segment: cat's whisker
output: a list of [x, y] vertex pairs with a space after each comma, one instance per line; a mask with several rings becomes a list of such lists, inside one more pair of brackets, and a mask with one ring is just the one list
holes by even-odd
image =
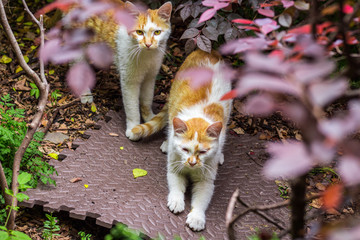
[[139, 48], [138, 46], [134, 46], [130, 51], [129, 58], [131, 60], [133, 60], [136, 55], [137, 52]]

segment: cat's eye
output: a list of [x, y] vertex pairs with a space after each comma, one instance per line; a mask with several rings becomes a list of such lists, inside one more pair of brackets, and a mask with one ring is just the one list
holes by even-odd
[[199, 151], [199, 154], [203, 154], [207, 153], [207, 150], [203, 150]]
[[185, 148], [182, 148], [183, 151], [187, 153], [189, 152], [189, 149]]
[[145, 34], [144, 33], [144, 32], [140, 30], [136, 30], [136, 34], [141, 35]]
[[156, 30], [155, 32], [154, 30], [154, 35], [160, 35], [161, 31], [162, 30]]

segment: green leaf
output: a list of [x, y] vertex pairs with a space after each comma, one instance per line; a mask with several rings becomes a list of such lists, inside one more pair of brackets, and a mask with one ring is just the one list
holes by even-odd
[[11, 239], [22, 240], [31, 240], [31, 238], [29, 236], [22, 232], [16, 231], [12, 231], [12, 234], [14, 238]]
[[133, 175], [135, 179], [139, 177], [142, 177], [147, 175], [147, 171], [142, 169], [136, 168], [134, 169], [133, 170]]
[[27, 26], [32, 26], [33, 24], [33, 22], [25, 22], [24, 25]]
[[28, 55], [27, 57], [25, 54], [24, 59], [27, 64], [29, 61]]
[[25, 15], [23, 15], [19, 16], [16, 20], [16, 22], [21, 22], [23, 20], [24, 16]]
[[53, 73], [56, 71], [53, 70], [49, 70], [49, 75], [55, 74]]
[[30, 85], [33, 89], [38, 89], [37, 85], [35, 83], [31, 82]]
[[5, 189], [5, 193], [11, 196], [14, 196], [13, 191], [7, 188]]
[[[7, 240], [9, 237], [8, 233], [5, 231], [0, 231], [0, 239], [4, 239]], [[5, 229], [6, 231], [6, 228]]]
[[91, 105], [91, 110], [92, 112], [96, 112], [97, 110], [96, 106], [93, 102]]
[[32, 176], [32, 175], [26, 172], [23, 172], [19, 174], [18, 179], [18, 183], [21, 184], [25, 184], [31, 180]]
[[12, 58], [9, 57], [5, 55], [4, 54], [0, 60], [1, 63], [3, 63], [7, 64], [11, 62], [12, 62]]
[[25, 200], [29, 200], [29, 196], [23, 193], [18, 193], [16, 196], [16, 197], [19, 202], [23, 202]]

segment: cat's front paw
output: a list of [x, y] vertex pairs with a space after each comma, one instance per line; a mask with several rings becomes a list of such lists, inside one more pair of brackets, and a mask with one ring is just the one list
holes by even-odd
[[186, 224], [194, 231], [200, 231], [204, 229], [205, 227], [206, 220], [205, 219], [205, 213], [201, 211], [192, 210], [187, 216]]
[[180, 212], [184, 211], [185, 207], [184, 197], [182, 193], [174, 194], [175, 193], [170, 193], [168, 196], [168, 201], [167, 205], [170, 210], [171, 211], [176, 214], [176, 213], [180, 213]]
[[125, 134], [127, 138], [128, 138], [132, 141], [136, 141], [140, 140], [141, 137], [133, 132], [132, 129], [127, 129]]
[[93, 97], [90, 89], [87, 89], [81, 94], [80, 99], [82, 104], [91, 103], [93, 102]]

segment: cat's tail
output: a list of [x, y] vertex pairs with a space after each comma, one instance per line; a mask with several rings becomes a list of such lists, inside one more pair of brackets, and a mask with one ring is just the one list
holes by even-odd
[[131, 129], [131, 133], [129, 137], [130, 140], [135, 141], [140, 140], [138, 139], [144, 138], [150, 136], [155, 133], [156, 133], [163, 129], [167, 124], [168, 112], [168, 103], [166, 103], [160, 112], [154, 116], [151, 120], [145, 123], [137, 125]]

